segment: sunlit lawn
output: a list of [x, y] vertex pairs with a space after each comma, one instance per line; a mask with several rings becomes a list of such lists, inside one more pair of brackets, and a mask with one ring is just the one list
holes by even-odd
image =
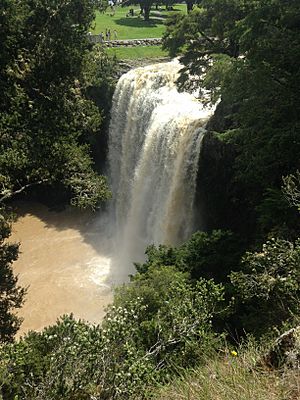
[[[109, 7], [105, 13], [97, 12], [95, 22], [91, 29], [92, 34], [98, 34], [101, 32], [105, 33], [105, 29], [110, 29], [112, 33], [115, 29], [117, 32], [118, 39], [128, 39], [157, 38], [161, 37], [165, 30], [164, 21], [167, 15], [177, 12], [186, 13], [186, 5], [185, 4], [174, 5], [174, 11], [167, 11], [161, 7], [160, 12], [153, 7], [150, 14], [150, 21], [148, 22], [144, 21], [142, 16], [139, 16], [140, 8], [137, 6], [122, 7], [119, 5], [115, 7], [115, 16], [110, 16], [111, 11]], [[134, 8], [134, 17], [126, 17], [130, 8]]]
[[111, 48], [107, 49], [107, 52], [112, 55], [114, 55], [119, 59], [130, 59], [151, 58], [156, 58], [163, 57], [167, 56], [167, 52], [162, 50], [161, 47], [157, 46], [138, 46], [136, 47], [127, 47]]

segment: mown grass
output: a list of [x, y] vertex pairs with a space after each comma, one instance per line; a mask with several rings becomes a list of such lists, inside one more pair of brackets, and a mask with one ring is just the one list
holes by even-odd
[[[111, 16], [111, 11], [109, 7], [105, 13], [97, 12], [95, 21], [90, 31], [94, 34], [98, 34], [101, 32], [105, 33], [105, 29], [110, 29], [112, 33], [116, 30], [118, 39], [132, 39], [155, 38], [160, 38], [165, 30], [164, 21], [167, 15], [177, 12], [186, 13], [186, 4], [180, 4], [175, 6], [173, 11], [158, 10], [152, 9], [150, 15], [150, 21], [148, 22], [144, 21], [142, 16], [139, 16], [140, 10], [138, 6], [131, 6], [127, 7], [115, 6], [115, 15]], [[134, 17], [126, 17], [130, 8], [134, 8]]]
[[113, 55], [115, 55], [117, 59], [122, 59], [120, 60], [129, 59], [154, 58], [158, 58], [167, 56], [168, 55], [166, 51], [162, 50], [161, 47], [157, 46], [140, 46], [136, 47], [132, 47], [124, 48], [126, 47], [115, 48], [111, 48], [107, 49], [108, 54]]
[[239, 354], [235, 357], [228, 352], [222, 356], [215, 356], [208, 360], [205, 366], [196, 369], [187, 373], [179, 380], [162, 389], [159, 394], [154, 398], [157, 400], [181, 400], [185, 399], [192, 400], [291, 400], [300, 399], [300, 370], [271, 371], [266, 368], [258, 367], [257, 361], [260, 356], [259, 351], [254, 348], [250, 348], [244, 354]]

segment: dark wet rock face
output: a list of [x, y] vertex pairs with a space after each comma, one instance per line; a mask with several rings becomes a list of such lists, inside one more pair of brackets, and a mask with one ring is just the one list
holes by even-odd
[[222, 139], [220, 134], [229, 129], [234, 128], [234, 121], [232, 117], [235, 111], [233, 106], [220, 102], [206, 126], [207, 132], [204, 137], [199, 160], [196, 197], [195, 201], [197, 208], [198, 219], [196, 222], [196, 227], [209, 231], [216, 229], [221, 229], [230, 230], [237, 233], [246, 238], [250, 236], [253, 231], [253, 224], [254, 218], [250, 217], [251, 210], [249, 210], [245, 200], [244, 188], [235, 181], [235, 162], [237, 155], [236, 148]]

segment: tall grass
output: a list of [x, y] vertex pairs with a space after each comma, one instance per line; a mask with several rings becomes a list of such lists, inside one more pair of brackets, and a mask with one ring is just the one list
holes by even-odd
[[206, 361], [205, 366], [199, 367], [191, 371], [185, 373], [181, 378], [164, 388], [154, 397], [158, 400], [260, 400], [293, 400], [300, 399], [300, 370], [287, 370], [275, 371], [258, 366], [261, 353], [259, 349], [252, 346], [236, 356], [227, 351], [222, 355], [216, 355]]

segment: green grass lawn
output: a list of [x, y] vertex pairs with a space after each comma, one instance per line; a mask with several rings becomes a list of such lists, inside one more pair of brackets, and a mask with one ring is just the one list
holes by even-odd
[[129, 47], [111, 48], [107, 49], [108, 54], [113, 55], [114, 55], [119, 59], [123, 60], [128, 59], [153, 58], [157, 58], [167, 56], [167, 52], [162, 50], [161, 47], [157, 46], [138, 46], [136, 47]]
[[[138, 16], [140, 10], [138, 6], [121, 7], [120, 5], [115, 7], [115, 16], [110, 16], [111, 11], [109, 7], [105, 13], [97, 12], [95, 22], [90, 31], [94, 34], [98, 34], [101, 32], [105, 33], [105, 29], [110, 29], [112, 34], [114, 30], [116, 30], [118, 39], [131, 39], [154, 38], [160, 38], [165, 31], [164, 20], [167, 15], [177, 12], [186, 13], [186, 5], [184, 4], [174, 5], [174, 11], [168, 11], [164, 10], [158, 11], [153, 7], [150, 14], [150, 22], [143, 21], [143, 17]], [[129, 11], [130, 7], [134, 9], [134, 17], [126, 17], [126, 15]]]

